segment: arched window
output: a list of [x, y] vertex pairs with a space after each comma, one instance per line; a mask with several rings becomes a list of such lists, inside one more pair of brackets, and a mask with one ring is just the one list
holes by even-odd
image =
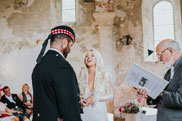
[[76, 18], [75, 20], [75, 0], [62, 0], [62, 22], [75, 22]]
[[171, 39], [175, 39], [174, 34], [174, 20], [173, 11], [173, 7], [171, 3], [166, 1], [162, 1], [158, 3], [154, 6], [153, 11], [153, 26], [154, 34], [155, 48], [156, 46], [161, 40], [169, 38]]
[[181, 48], [182, 46], [182, 40], [181, 42], [182, 34], [182, 28], [181, 15], [181, 11], [180, 0], [142, 0], [142, 23], [143, 39], [144, 55], [144, 61], [155, 61], [157, 60], [157, 56], [155, 56], [155, 54], [148, 56], [148, 50], [146, 49], [154, 50], [155, 52], [156, 45], [163, 39], [171, 38], [179, 42]]

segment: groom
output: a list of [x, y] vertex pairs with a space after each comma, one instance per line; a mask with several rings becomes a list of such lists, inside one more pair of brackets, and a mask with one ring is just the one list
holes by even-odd
[[[71, 48], [75, 41], [75, 36], [74, 32], [71, 27], [65, 26], [57, 26], [51, 30], [51, 34], [48, 37], [43, 44], [43, 47], [38, 57], [36, 66], [35, 67], [32, 74], [33, 93], [34, 95], [33, 121], [55, 121], [59, 120], [70, 121], [81, 121], [80, 113], [82, 112], [81, 106], [79, 102], [80, 102], [80, 97], [78, 85], [76, 76], [74, 71], [72, 67], [66, 59], [67, 56], [71, 49]], [[43, 56], [45, 50], [49, 39], [51, 39], [50, 44], [50, 48], [47, 53]]]

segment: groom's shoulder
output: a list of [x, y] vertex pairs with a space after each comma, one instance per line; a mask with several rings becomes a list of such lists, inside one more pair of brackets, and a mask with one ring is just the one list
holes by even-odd
[[73, 68], [71, 64], [67, 61], [66, 60], [64, 61], [60, 61], [58, 65], [58, 69], [69, 69], [73, 70]]

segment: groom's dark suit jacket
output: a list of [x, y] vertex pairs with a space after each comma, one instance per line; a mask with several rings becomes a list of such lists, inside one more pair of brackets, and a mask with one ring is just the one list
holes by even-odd
[[177, 61], [175, 62], [174, 67], [174, 75], [172, 79], [170, 81], [170, 74], [171, 74], [170, 70], [167, 71], [164, 77], [165, 80], [169, 81], [169, 83], [167, 87], [166, 87], [162, 96], [160, 96], [155, 100], [150, 99], [148, 100], [148, 104], [157, 104], [158, 111], [157, 114], [157, 121], [182, 121], [182, 57], [179, 57]]
[[61, 54], [53, 50], [49, 50], [42, 59], [41, 63], [37, 64], [34, 69], [32, 75], [33, 91], [34, 99], [33, 104], [34, 102], [33, 115], [33, 121], [57, 121], [57, 117], [63, 118], [64, 120], [65, 121], [81, 121], [80, 113], [82, 112], [81, 106], [79, 102], [80, 102], [80, 97], [78, 84], [76, 76], [74, 71], [71, 65], [65, 60]]

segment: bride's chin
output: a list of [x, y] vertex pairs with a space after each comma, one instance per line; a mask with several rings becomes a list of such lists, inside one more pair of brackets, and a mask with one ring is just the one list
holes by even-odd
[[92, 66], [91, 65], [87, 65], [88, 68]]
[[94, 66], [94, 64], [87, 64], [87, 66], [88, 68]]

